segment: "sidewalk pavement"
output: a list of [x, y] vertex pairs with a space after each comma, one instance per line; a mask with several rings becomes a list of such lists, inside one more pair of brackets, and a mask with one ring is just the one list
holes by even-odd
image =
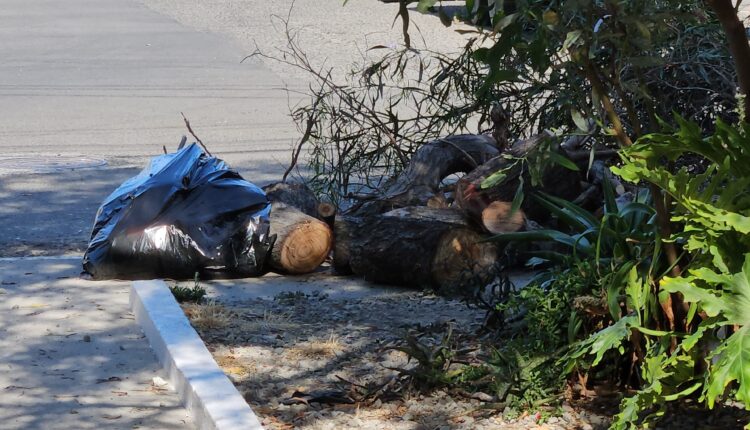
[[79, 280], [80, 262], [78, 258], [61, 258], [45, 259], [34, 258], [16, 260], [0, 259], [0, 429], [46, 430], [59, 429], [193, 429], [192, 422], [173, 389], [154, 383], [154, 377], [167, 379], [129, 309], [128, 296], [130, 282], [96, 282]]

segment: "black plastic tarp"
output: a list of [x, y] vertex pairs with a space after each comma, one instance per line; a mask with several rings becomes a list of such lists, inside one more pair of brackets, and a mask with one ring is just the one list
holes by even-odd
[[194, 143], [175, 152], [153, 158], [147, 168], [124, 183], [105, 199], [97, 213], [88, 248], [83, 259], [84, 273], [95, 279], [146, 279], [157, 278], [190, 279], [197, 273], [202, 277], [243, 277], [261, 275], [270, 244], [268, 222], [270, 203], [261, 189], [244, 179], [221, 160], [207, 155]]

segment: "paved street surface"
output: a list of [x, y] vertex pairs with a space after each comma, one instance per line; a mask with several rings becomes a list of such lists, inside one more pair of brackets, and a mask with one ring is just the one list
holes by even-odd
[[[240, 62], [247, 52], [228, 38], [187, 28], [133, 0], [3, 0], [0, 15], [0, 112], [0, 256], [48, 254], [83, 251], [99, 202], [120, 183], [140, 170], [151, 156], [162, 153], [163, 146], [173, 150], [186, 130], [180, 112], [187, 116], [196, 132], [214, 154], [226, 160], [248, 179], [259, 184], [280, 178], [286, 164], [296, 131], [288, 116], [287, 93], [281, 89], [281, 80], [256, 61]], [[88, 170], [66, 170], [71, 161], [65, 157], [88, 157], [87, 162], [105, 160], [108, 167]], [[35, 173], [56, 160], [63, 165], [56, 173]], [[18, 160], [19, 154], [30, 158]]]
[[174, 391], [153, 383], [153, 377], [165, 377], [128, 307], [129, 282], [94, 282], [78, 280], [79, 260], [69, 259], [0, 261], [0, 429], [38, 430], [105, 429], [192, 429], [192, 423]]

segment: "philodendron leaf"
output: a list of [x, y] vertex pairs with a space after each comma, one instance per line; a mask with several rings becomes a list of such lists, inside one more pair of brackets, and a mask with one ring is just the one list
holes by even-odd
[[596, 355], [591, 365], [595, 366], [600, 363], [606, 352], [612, 349], [617, 348], [620, 353], [624, 353], [623, 343], [630, 338], [631, 328], [638, 324], [638, 317], [635, 315], [629, 315], [622, 318], [613, 324], [593, 334], [589, 337], [574, 346], [571, 352], [560, 360], [567, 363], [565, 367], [567, 372], [572, 371], [576, 362], [582, 357], [586, 355]]
[[[661, 289], [669, 293], [680, 292], [686, 301], [692, 303], [697, 303], [704, 312], [710, 317], [722, 316], [728, 323], [739, 325], [750, 325], [750, 252], [745, 257], [745, 261], [741, 272], [733, 274], [726, 274], [718, 273], [706, 268], [702, 268], [690, 271], [691, 276], [680, 278], [664, 278], [661, 283]], [[704, 288], [697, 285], [697, 281], [717, 288], [713, 289]]]
[[750, 403], [750, 327], [745, 326], [730, 336], [723, 344], [719, 346], [709, 358], [713, 362], [718, 357], [718, 361], [709, 368], [709, 375], [703, 395], [708, 404], [709, 408], [713, 408], [715, 401], [723, 396], [727, 388], [733, 381], [737, 381], [735, 397], [746, 405]]
[[623, 342], [630, 338], [631, 331], [631, 327], [638, 323], [636, 315], [629, 315], [621, 319], [612, 325], [596, 333], [590, 338], [592, 341], [590, 350], [596, 354], [592, 366], [596, 366], [602, 360], [605, 353], [610, 350], [616, 348], [623, 354]]
[[746, 254], [742, 272], [731, 275], [731, 282], [725, 287], [731, 291], [733, 298], [728, 302], [729, 307], [726, 311], [726, 317], [729, 322], [733, 324], [744, 325], [750, 325], [750, 254]]
[[705, 289], [695, 285], [696, 278], [692, 277], [684, 278], [675, 278], [665, 277], [662, 281], [660, 286], [663, 291], [670, 293], [674, 293], [678, 292], [682, 294], [686, 302], [697, 302], [706, 314], [710, 317], [714, 317], [718, 315], [726, 309], [726, 304], [724, 299], [718, 291]]

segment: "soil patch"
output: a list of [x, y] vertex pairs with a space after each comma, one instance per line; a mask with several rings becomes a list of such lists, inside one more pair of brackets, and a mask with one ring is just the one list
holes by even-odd
[[485, 312], [468, 308], [464, 303], [420, 292], [409, 292], [381, 297], [331, 299], [324, 293], [285, 292], [272, 299], [260, 298], [232, 304], [184, 305], [185, 311], [221, 367], [235, 384], [268, 429], [570, 429], [607, 428], [609, 421], [606, 416], [565, 404], [561, 408], [526, 412], [521, 415], [488, 407], [493, 400], [472, 398], [470, 394], [438, 390], [428, 395], [410, 392], [406, 378], [396, 369], [413, 369], [415, 365], [404, 352], [391, 348], [404, 340], [408, 329], [417, 328], [424, 339], [439, 343], [449, 324], [455, 336], [477, 332], [483, 321]]

